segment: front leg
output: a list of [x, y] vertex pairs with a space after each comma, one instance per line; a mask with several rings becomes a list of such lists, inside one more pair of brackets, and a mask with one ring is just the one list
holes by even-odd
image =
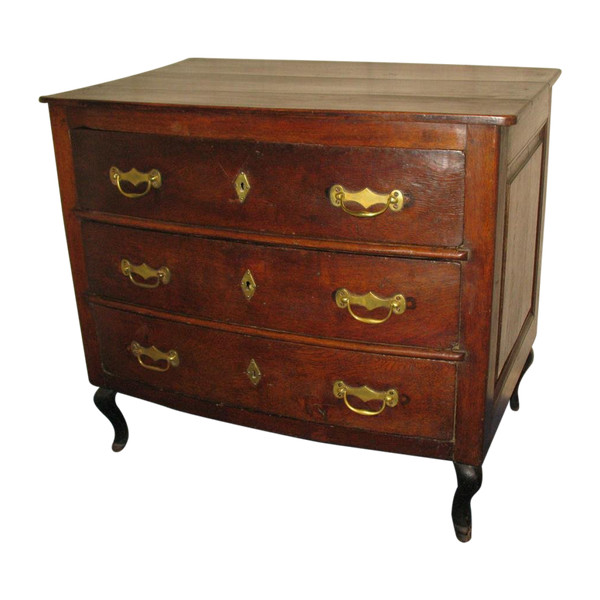
[[124, 448], [128, 440], [128, 429], [127, 424], [122, 413], [116, 404], [115, 400], [116, 396], [116, 392], [112, 390], [104, 388], [99, 388], [94, 396], [94, 402], [97, 408], [106, 416], [113, 426], [115, 431], [115, 437], [112, 446], [112, 450], [117, 453]]
[[534, 358], [534, 353], [532, 348], [527, 358], [522, 371], [520, 375], [510, 400], [510, 406], [513, 411], [518, 411], [520, 406], [518, 392], [520, 383], [524, 375], [527, 371], [533, 362]]
[[467, 465], [455, 462], [454, 465], [456, 471], [458, 486], [454, 498], [452, 508], [452, 517], [457, 538], [462, 542], [468, 542], [471, 538], [472, 527], [471, 500], [480, 488], [482, 483], [482, 470], [481, 466], [477, 466]]

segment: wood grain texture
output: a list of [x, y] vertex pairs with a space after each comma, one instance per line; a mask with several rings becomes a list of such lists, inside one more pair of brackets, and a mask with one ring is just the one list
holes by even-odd
[[75, 215], [82, 220], [155, 231], [212, 238], [217, 239], [257, 243], [267, 245], [307, 249], [317, 249], [356, 254], [367, 255], [439, 260], [464, 261], [468, 259], [468, 249], [463, 247], [442, 247], [402, 244], [308, 238], [297, 236], [293, 237], [267, 233], [229, 230], [203, 226], [131, 217], [95, 211], [75, 210]]
[[[253, 327], [290, 331], [305, 335], [380, 343], [422, 346], [449, 350], [458, 340], [458, 318], [460, 266], [455, 263], [352, 256], [345, 254], [277, 248], [144, 231], [84, 222], [83, 227], [89, 288], [92, 293], [122, 301], [224, 322], [231, 322]], [[345, 288], [356, 294], [374, 293], [385, 298], [401, 293], [408, 299], [409, 307], [402, 315], [392, 315], [385, 323], [373, 325], [360, 322], [336, 305], [334, 295], [339, 288]], [[169, 283], [150, 290], [135, 286], [121, 271], [120, 262], [124, 257], [136, 266], [145, 263], [156, 268], [167, 266], [172, 274]], [[242, 293], [240, 281], [249, 268], [258, 286], [250, 301]], [[389, 311], [383, 307], [370, 312], [354, 307], [357, 315], [380, 319], [385, 318]]]
[[404, 114], [408, 120], [445, 120], [453, 122], [511, 125], [534, 98], [558, 78], [560, 71], [553, 69], [529, 69], [440, 65], [402, 65], [367, 63], [270, 62], [233, 60], [190, 59], [185, 61], [135, 76], [66, 93], [43, 97], [43, 101], [68, 103], [87, 102], [110, 102], [146, 105], [220, 106], [268, 109], [370, 111]]
[[[272, 144], [215, 141], [78, 130], [72, 132], [80, 207], [86, 209], [152, 219], [309, 237], [446, 246], [458, 246], [462, 240], [464, 157], [461, 152], [408, 150], [401, 149]], [[337, 183], [354, 192], [367, 188], [386, 195], [398, 188], [406, 197], [406, 206], [399, 212], [388, 211], [375, 218], [356, 218], [333, 206], [328, 197], [328, 190]], [[126, 199], [111, 182], [108, 174], [112, 165], [125, 172], [134, 167], [143, 172], [158, 168], [162, 176], [162, 187], [138, 199]], [[243, 204], [237, 198], [234, 187], [236, 176], [243, 171], [248, 176], [251, 191]]]
[[[495, 67], [471, 65], [424, 64], [418, 63], [385, 63], [338, 61], [321, 61], [222, 59], [190, 58], [170, 65], [146, 72], [141, 75], [152, 77], [172, 76], [176, 78], [189, 78], [191, 74], [235, 75], [315, 77], [323, 77], [335, 81], [339, 79], [363, 79], [418, 80], [484, 82], [482, 81], [535, 82], [553, 84], [560, 74], [559, 69], [553, 69], [522, 67]], [[132, 78], [128, 77], [111, 83], [119, 81], [126, 85]]]
[[163, 391], [137, 381], [125, 380], [106, 374], [106, 380], [114, 389], [126, 394], [174, 409], [192, 414], [280, 434], [302, 438], [313, 441], [397, 453], [410, 454], [448, 460], [452, 459], [453, 442], [383, 433], [372, 431], [280, 416], [250, 409], [219, 404], [192, 396]]
[[500, 329], [498, 359], [495, 376], [498, 377], [518, 337], [527, 316], [531, 312], [534, 300], [534, 283], [540, 200], [541, 191], [543, 147], [540, 145], [525, 165], [508, 186], [502, 285], [502, 299], [500, 317]]
[[73, 212], [76, 206], [77, 199], [74, 166], [70, 135], [67, 122], [65, 108], [58, 106], [50, 106], [50, 115], [62, 210], [72, 275], [80, 324], [89, 380], [99, 386], [103, 386], [103, 376], [100, 363], [100, 354], [94, 325], [88, 304], [85, 299], [84, 295], [87, 289], [87, 274], [85, 268], [83, 243], [80, 225], [79, 221]]
[[417, 122], [402, 120], [396, 115], [387, 115], [373, 112], [361, 113], [346, 113], [338, 111], [310, 111], [239, 109], [208, 107], [191, 109], [178, 107], [155, 107], [151, 110], [142, 106], [111, 103], [95, 103], [82, 106], [68, 106], [67, 112], [70, 129], [86, 128], [110, 131], [195, 137], [207, 139], [229, 139], [285, 143], [324, 144], [328, 145], [460, 150], [464, 149], [466, 136], [466, 126], [462, 124], [431, 122]]
[[[481, 466], [511, 396], [513, 407], [518, 405], [516, 390], [536, 335], [551, 91], [559, 70], [435, 65], [192, 59], [133, 77], [43, 98], [50, 106], [66, 230], [90, 380], [101, 387], [95, 401], [116, 427], [116, 451], [125, 444], [127, 427], [113, 400], [118, 391], [191, 413], [307, 439], [454, 460], [458, 482], [452, 513], [457, 537], [466, 542], [471, 536], [470, 500], [481, 484]], [[336, 184], [352, 192], [368, 188], [386, 196], [398, 188], [406, 197], [403, 210], [360, 219], [331, 204], [328, 191]], [[409, 310], [380, 324], [362, 323], [334, 301], [340, 287], [357, 295], [406, 296]], [[339, 379], [349, 386], [399, 391], [399, 404], [372, 416], [357, 414], [332, 388]], [[160, 169], [163, 185], [140, 198], [125, 198], [108, 178], [113, 165], [123, 171]], [[121, 272], [121, 260], [170, 269], [170, 281], [153, 289], [142, 289]], [[179, 353], [175, 365], [150, 352], [143, 362], [131, 352], [133, 343]], [[235, 194], [234, 179], [243, 170], [251, 187], [243, 204]], [[258, 287], [250, 300], [243, 295], [242, 276], [249, 269]], [[349, 401], [356, 409], [382, 409], [381, 399], [364, 402], [350, 394]], [[356, 306], [357, 315], [383, 318], [388, 309], [370, 313]], [[252, 381], [247, 369], [256, 363], [262, 376]], [[147, 367], [171, 366], [162, 372]]]
[[494, 372], [488, 374], [486, 394], [486, 424], [489, 419], [490, 407], [494, 397], [495, 379], [495, 369], [498, 359], [498, 355], [500, 331], [500, 318], [502, 299], [502, 277], [503, 269], [506, 216], [506, 206], [508, 183], [507, 159], [508, 153], [508, 129], [504, 128], [500, 130], [499, 155], [498, 159], [499, 163], [497, 189], [496, 226], [494, 245], [494, 275], [490, 321], [490, 334], [489, 363]]
[[[519, 176], [520, 170], [527, 167], [530, 159], [534, 156], [538, 149], [542, 148], [541, 180], [539, 188], [539, 207], [537, 211], [537, 229], [535, 247], [535, 260], [531, 307], [501, 370], [497, 377], [490, 377], [488, 399], [486, 411], [484, 450], [488, 451], [510, 399], [517, 385], [525, 365], [531, 352], [537, 331], [537, 309], [539, 301], [539, 293], [544, 222], [549, 140], [549, 122], [550, 112], [547, 113], [545, 126], [534, 139], [529, 141], [518, 153], [518, 157], [505, 169], [513, 179]], [[501, 314], [499, 310], [496, 318], [500, 321]], [[504, 292], [502, 286], [498, 284], [498, 290]], [[500, 266], [499, 270], [502, 275], [504, 271]], [[499, 343], [495, 345], [499, 352]], [[493, 374], [496, 375], [496, 367]]]
[[523, 111], [516, 125], [507, 129], [507, 158], [509, 170], [513, 169], [513, 165], [519, 162], [518, 157], [525, 150], [530, 142], [538, 137], [541, 130], [547, 122], [549, 118], [551, 101], [551, 89], [549, 88], [537, 96]]
[[[93, 304], [93, 311], [99, 334], [103, 368], [108, 373], [123, 380], [138, 381], [162, 390], [194, 396], [220, 404], [249, 408], [271, 414], [372, 431], [444, 440], [452, 440], [453, 432], [455, 393], [455, 366], [441, 361], [426, 361], [336, 350], [324, 350], [316, 347], [272, 341], [249, 336], [240, 336], [208, 328], [195, 327], [172, 321], [146, 317]], [[342, 380], [353, 386], [368, 385], [376, 390], [397, 389], [401, 397], [398, 406], [386, 409], [376, 417], [367, 417], [353, 413], [332, 393], [335, 380]], [[155, 346], [164, 351], [174, 349], [179, 353], [180, 365], [161, 373], [142, 368], [128, 348], [134, 340], [145, 346]], [[262, 372], [261, 381], [254, 387], [245, 371], [253, 358]], [[375, 401], [368, 406], [372, 411], [378, 407]]]
[[[123, 80], [44, 99], [50, 102], [64, 214], [90, 378], [96, 384], [198, 414], [313, 439], [444, 458], [469, 466], [480, 466], [535, 338], [547, 143], [539, 157], [541, 204], [536, 214], [512, 203], [515, 195], [522, 195], [529, 160], [541, 136], [547, 136], [551, 86], [559, 75], [558, 70], [419, 65], [192, 60]], [[383, 294], [400, 285], [412, 286], [417, 308], [388, 323], [405, 327], [366, 331], [334, 304], [331, 294], [339, 286]], [[334, 399], [329, 380], [347, 368], [348, 384], [386, 388], [393, 381], [408, 386], [410, 401], [367, 422]], [[335, 183], [355, 189], [401, 188], [408, 198], [404, 211], [371, 219], [355, 219], [330, 205], [326, 190]], [[145, 345], [172, 346], [180, 339], [183, 362], [165, 378], [142, 368], [125, 348], [133, 334]], [[164, 187], [139, 200], [126, 200], [109, 181], [108, 170], [114, 164], [123, 170], [160, 168]], [[122, 257], [156, 266], [173, 265], [174, 280], [149, 299], [117, 271]], [[241, 295], [238, 279], [250, 267], [258, 282], [258, 293], [250, 303]], [[249, 175], [252, 189], [243, 205], [234, 196], [233, 180], [241, 169]], [[250, 357], [259, 362], [264, 379], [253, 389], [244, 372]], [[174, 277], [186, 268], [199, 274], [192, 279]], [[520, 263], [527, 264], [527, 277], [513, 274]], [[505, 363], [496, 381], [497, 357]], [[538, 233], [528, 234], [534, 222]]]
[[468, 142], [466, 154], [465, 213], [465, 244], [471, 249], [470, 260], [462, 270], [461, 321], [461, 344], [469, 352], [459, 369], [454, 462], [476, 466], [481, 465], [484, 457], [484, 423], [486, 411], [488, 377], [490, 368], [491, 322], [493, 301], [496, 229], [497, 225], [498, 177], [500, 158], [500, 133], [497, 128], [475, 125], [468, 127]]
[[135, 306], [99, 296], [89, 295], [88, 299], [91, 303], [123, 311], [134, 310], [138, 314], [155, 318], [170, 320], [187, 324], [248, 336], [262, 337], [267, 339], [336, 349], [340, 349], [365, 353], [371, 353], [431, 360], [439, 360], [453, 362], [458, 362], [464, 360], [465, 352], [457, 348], [447, 350], [416, 347], [344, 340], [310, 336], [275, 330], [253, 328], [233, 323], [214, 321], [168, 311], [136, 305]]

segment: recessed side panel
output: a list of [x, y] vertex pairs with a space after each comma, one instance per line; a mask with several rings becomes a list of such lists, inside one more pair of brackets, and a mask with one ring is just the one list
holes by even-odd
[[498, 378], [525, 324], [535, 305], [534, 299], [536, 254], [540, 205], [543, 157], [543, 146], [541, 143], [508, 185], [506, 210], [505, 241], [501, 301], [500, 331], [496, 373]]

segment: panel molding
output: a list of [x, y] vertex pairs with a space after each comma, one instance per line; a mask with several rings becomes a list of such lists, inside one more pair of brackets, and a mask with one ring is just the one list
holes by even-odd
[[513, 172], [507, 183], [506, 194], [506, 208], [504, 218], [504, 235], [498, 333], [495, 370], [496, 380], [500, 377], [502, 371], [520, 336], [521, 331], [530, 313], [535, 317], [535, 294], [537, 287], [537, 277], [536, 266], [539, 256], [539, 236], [540, 216], [542, 204], [543, 176], [545, 153], [544, 139], [540, 136], [535, 144], [530, 145], [527, 160], [523, 161], [519, 169]]

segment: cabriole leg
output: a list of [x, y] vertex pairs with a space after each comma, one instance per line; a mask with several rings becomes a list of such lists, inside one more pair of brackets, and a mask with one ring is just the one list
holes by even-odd
[[119, 452], [124, 448], [128, 440], [128, 429], [127, 424], [122, 413], [115, 402], [116, 395], [115, 391], [103, 388], [99, 388], [94, 396], [94, 402], [97, 408], [106, 416], [113, 426], [115, 431], [115, 437], [112, 446], [112, 451]]
[[454, 466], [456, 471], [458, 486], [454, 498], [452, 508], [452, 517], [457, 538], [462, 542], [467, 542], [471, 539], [472, 525], [471, 507], [470, 503], [472, 498], [480, 488], [482, 483], [482, 469], [483, 468], [454, 462]]
[[529, 354], [525, 363], [522, 371], [513, 393], [510, 399], [510, 406], [513, 411], [518, 411], [520, 407], [519, 398], [518, 392], [520, 383], [524, 375], [527, 371], [533, 362], [534, 358], [534, 353], [532, 348]]

